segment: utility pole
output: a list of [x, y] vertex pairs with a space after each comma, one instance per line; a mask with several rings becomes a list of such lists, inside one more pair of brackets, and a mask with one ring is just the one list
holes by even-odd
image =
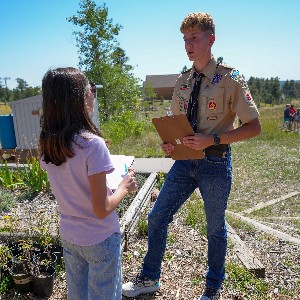
[[9, 100], [9, 94], [7, 84], [7, 80], [10, 80], [10, 77], [3, 77], [5, 78], [0, 77], [0, 80], [4, 80], [5, 81], [6, 91], [6, 95], [7, 103]]

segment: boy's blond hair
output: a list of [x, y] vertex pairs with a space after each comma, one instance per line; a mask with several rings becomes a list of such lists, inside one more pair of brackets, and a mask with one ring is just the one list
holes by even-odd
[[215, 25], [212, 16], [207, 13], [195, 12], [197, 13], [191, 13], [185, 17], [180, 27], [180, 31], [183, 33], [191, 29], [195, 28], [205, 32], [210, 30], [214, 35], [215, 33]]

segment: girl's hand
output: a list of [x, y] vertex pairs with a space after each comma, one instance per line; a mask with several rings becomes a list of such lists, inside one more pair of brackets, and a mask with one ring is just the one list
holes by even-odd
[[133, 169], [130, 168], [128, 174], [126, 174], [121, 182], [118, 187], [122, 189], [125, 189], [127, 192], [128, 193], [135, 191], [138, 187], [137, 183], [135, 179], [135, 175]]

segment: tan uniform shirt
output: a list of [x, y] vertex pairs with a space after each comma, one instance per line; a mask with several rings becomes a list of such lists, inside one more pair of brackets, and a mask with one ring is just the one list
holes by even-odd
[[[206, 76], [202, 78], [198, 101], [197, 125], [198, 131], [205, 134], [221, 133], [234, 129], [234, 121], [237, 114], [242, 123], [246, 123], [258, 117], [259, 113], [250, 93], [248, 86], [243, 76], [240, 75], [238, 70], [222, 65], [218, 65], [213, 57], [202, 73]], [[172, 100], [171, 109], [174, 115], [182, 114], [186, 114], [189, 100], [194, 84], [193, 74], [195, 71], [194, 66], [192, 68], [178, 77], [174, 90]]]

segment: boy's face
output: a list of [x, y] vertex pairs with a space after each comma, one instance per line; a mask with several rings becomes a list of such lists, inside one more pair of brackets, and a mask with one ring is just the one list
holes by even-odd
[[184, 32], [183, 37], [185, 44], [185, 49], [189, 58], [190, 61], [194, 61], [201, 60], [201, 58], [208, 56], [207, 55], [211, 56], [211, 47], [215, 40], [215, 35], [209, 32], [204, 32], [199, 29], [194, 28]]

